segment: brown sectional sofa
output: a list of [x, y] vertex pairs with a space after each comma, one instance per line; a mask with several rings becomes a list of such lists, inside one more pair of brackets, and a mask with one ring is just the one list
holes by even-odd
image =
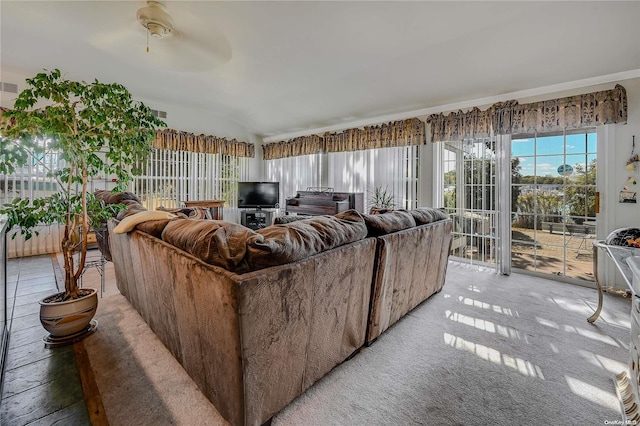
[[452, 221], [448, 219], [425, 224], [376, 237], [376, 259], [370, 313], [368, 320], [367, 343], [370, 344], [387, 329], [419, 304], [441, 290], [444, 284], [451, 241]]
[[[208, 262], [221, 263], [210, 253], [213, 246], [223, 247], [225, 241], [236, 241], [242, 226], [223, 222], [180, 219], [141, 224], [131, 233], [114, 234], [115, 221], [108, 223], [111, 249], [118, 287], [224, 417], [233, 425], [258, 425], [267, 421], [310, 386], [368, 342], [372, 341], [407, 312], [442, 288], [451, 237], [451, 221], [440, 216], [435, 223], [421, 224], [435, 218], [408, 221], [401, 211], [382, 220], [348, 211], [340, 218], [318, 217], [248, 232], [245, 256], [235, 250], [230, 251], [223, 264], [234, 271], [202, 261], [199, 251], [208, 251]], [[199, 246], [175, 231], [198, 227], [210, 227], [208, 240], [216, 240], [216, 244]], [[167, 240], [177, 242], [182, 248], [169, 244]], [[340, 222], [349, 229], [340, 232]], [[366, 224], [364, 235], [359, 229]], [[309, 255], [299, 256], [306, 249]]]

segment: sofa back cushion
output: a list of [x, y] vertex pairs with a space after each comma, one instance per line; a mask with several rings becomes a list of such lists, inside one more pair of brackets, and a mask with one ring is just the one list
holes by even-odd
[[175, 246], [210, 264], [222, 267], [230, 271], [241, 273], [248, 271], [247, 264], [245, 259], [247, 239], [254, 235], [254, 231], [241, 225], [223, 221], [200, 219], [177, 219], [169, 222], [162, 232], [162, 239], [166, 242]]
[[136, 195], [130, 192], [113, 192], [109, 190], [96, 190], [94, 193], [95, 198], [101, 200], [106, 204], [117, 204], [121, 203], [126, 200], [132, 200], [140, 203], [140, 201]]
[[159, 220], [153, 220], [142, 222], [136, 225], [135, 229], [139, 230], [160, 239], [162, 238], [161, 236], [164, 229], [171, 219], [161, 219]]
[[417, 225], [426, 224], [442, 220], [447, 219], [447, 215], [442, 209], [429, 207], [421, 207], [408, 211], [414, 218]]
[[134, 200], [127, 199], [119, 202], [127, 207], [118, 213], [116, 217], [117, 220], [122, 220], [127, 217], [147, 210], [143, 205], [138, 202]]
[[157, 210], [164, 211], [172, 213], [181, 218], [200, 219], [214, 219], [211, 215], [210, 209], [202, 207], [194, 207], [172, 208], [158, 207]]
[[273, 223], [274, 225], [285, 224], [301, 220], [309, 219], [310, 217], [309, 216], [299, 215], [295, 216], [291, 215], [287, 215], [283, 216], [278, 216], [274, 218], [274, 222]]
[[411, 228], [416, 226], [416, 222], [411, 214], [405, 210], [395, 210], [380, 214], [365, 214], [364, 217], [368, 231], [368, 235], [375, 237], [406, 229]]
[[247, 245], [247, 260], [251, 270], [255, 270], [296, 261], [339, 246], [363, 239], [367, 236], [367, 229], [363, 218], [357, 211], [352, 209], [333, 216], [317, 216], [285, 224], [275, 225], [258, 230], [256, 234], [248, 238]]

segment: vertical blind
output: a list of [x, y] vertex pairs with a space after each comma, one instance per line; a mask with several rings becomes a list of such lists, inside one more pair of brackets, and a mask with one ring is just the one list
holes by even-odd
[[418, 146], [413, 146], [404, 147], [386, 148], [327, 154], [328, 162], [328, 186], [342, 192], [364, 192], [365, 205], [369, 205], [373, 191], [376, 187], [386, 189], [393, 197], [395, 208], [411, 209], [417, 207], [418, 177]]
[[296, 195], [297, 191], [313, 187], [329, 187], [338, 192], [363, 192], [366, 206], [375, 187], [382, 187], [393, 195], [396, 208], [413, 208], [417, 206], [418, 181], [418, 146], [408, 146], [406, 147], [386, 148], [324, 154], [317, 154], [271, 160], [266, 160], [266, 180], [280, 182], [281, 199], [280, 203], [283, 207], [285, 199]]
[[304, 190], [309, 187], [316, 187], [325, 186], [322, 177], [322, 168], [323, 154], [314, 154], [302, 156], [283, 158], [265, 161], [265, 175], [267, 181], [280, 182], [280, 205], [284, 208], [285, 199], [290, 198], [295, 196], [298, 190]]
[[134, 177], [132, 190], [138, 196], [145, 207], [151, 210], [159, 207], [174, 208], [180, 207], [184, 201], [195, 200], [225, 200], [224, 219], [232, 220], [237, 219], [237, 182], [247, 179], [247, 159], [221, 154], [213, 154], [185, 151], [164, 150], [154, 149], [145, 163], [141, 165], [142, 174]]
[[[3, 204], [11, 202], [14, 198], [31, 199], [45, 197], [57, 191], [58, 183], [50, 174], [64, 166], [64, 161], [59, 157], [57, 152], [47, 149], [51, 140], [43, 139], [38, 142], [46, 151], [36, 157], [31, 157], [26, 165], [18, 169], [14, 173], [6, 175], [0, 175], [0, 202]], [[25, 241], [23, 236], [18, 235], [14, 238], [7, 238], [7, 255], [11, 258], [59, 252], [63, 226], [57, 225], [46, 226], [46, 225], [36, 227], [39, 234], [29, 240]], [[9, 236], [16, 232], [9, 230]]]

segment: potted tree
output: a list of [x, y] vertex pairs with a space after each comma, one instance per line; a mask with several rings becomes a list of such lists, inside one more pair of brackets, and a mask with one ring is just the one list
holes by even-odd
[[[12, 110], [4, 111], [0, 120], [0, 173], [9, 174], [30, 162], [38, 162], [57, 183], [55, 190], [43, 197], [35, 199], [16, 199], [2, 208], [0, 212], [7, 215], [9, 225], [17, 228], [16, 232], [28, 239], [38, 232], [36, 226], [57, 223], [65, 225], [60, 250], [64, 260], [65, 291], [45, 298], [41, 302], [40, 317], [44, 327], [55, 338], [75, 336], [91, 329], [90, 322], [97, 308], [96, 290], [78, 288], [78, 282], [84, 268], [87, 250], [87, 238], [91, 226], [104, 221], [117, 212], [117, 207], [100, 202], [87, 190], [90, 176], [103, 175], [112, 177], [116, 184], [114, 191], [124, 190], [136, 171], [136, 165], [148, 155], [155, 129], [165, 123], [154, 117], [150, 108], [134, 100], [128, 90], [120, 84], [103, 84], [96, 80], [91, 83], [67, 80], [56, 70], [39, 73], [26, 81], [28, 87], [19, 94]], [[55, 155], [61, 167], [53, 169], [42, 160]]]

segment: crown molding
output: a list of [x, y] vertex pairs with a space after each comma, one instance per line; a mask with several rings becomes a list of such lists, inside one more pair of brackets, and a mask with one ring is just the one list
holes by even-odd
[[332, 132], [378, 124], [386, 122], [431, 115], [447, 111], [463, 109], [515, 99], [531, 97], [596, 85], [622, 81], [640, 77], [640, 69], [632, 70], [595, 77], [519, 91], [461, 102], [441, 105], [407, 112], [389, 115], [354, 121], [337, 125], [281, 134], [263, 138], [264, 143], [286, 140], [302, 136], [317, 134], [321, 135], [327, 132]]

